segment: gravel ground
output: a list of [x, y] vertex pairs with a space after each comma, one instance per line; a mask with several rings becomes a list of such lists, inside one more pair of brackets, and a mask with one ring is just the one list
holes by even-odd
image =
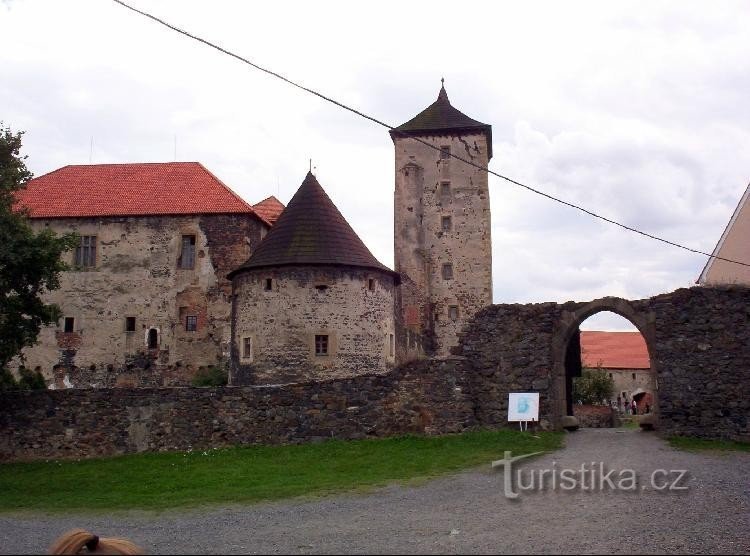
[[[604, 554], [673, 553], [719, 553], [750, 554], [750, 453], [690, 453], [673, 450], [655, 435], [634, 430], [588, 429], [569, 435], [563, 450], [518, 464], [526, 481], [541, 469], [576, 470], [603, 461], [614, 482], [628, 477], [619, 470], [631, 469], [639, 473], [637, 493], [602, 489], [566, 491], [549, 486], [545, 491], [523, 492], [518, 500], [509, 500], [503, 495], [504, 474], [489, 466], [411, 487], [393, 486], [365, 495], [343, 495], [310, 501], [298, 500], [242, 507], [237, 506], [155, 514], [136, 513], [78, 516], [0, 515], [0, 553], [42, 553], [56, 536], [72, 527], [84, 527], [102, 536], [123, 536], [134, 540], [152, 554], [359, 553], [592, 553]], [[687, 491], [659, 492], [649, 487], [653, 470], [688, 470]]]

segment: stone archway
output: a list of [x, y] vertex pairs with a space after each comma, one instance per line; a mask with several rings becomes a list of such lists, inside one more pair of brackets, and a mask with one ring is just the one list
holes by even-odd
[[[566, 365], [566, 360], [572, 342], [577, 336], [581, 323], [591, 316], [603, 311], [608, 311], [619, 315], [631, 322], [638, 330], [646, 342], [652, 373], [658, 377], [658, 370], [655, 356], [655, 313], [636, 309], [630, 301], [615, 297], [606, 297], [583, 304], [565, 304], [554, 327], [551, 346], [552, 354], [552, 411], [559, 425], [564, 417], [570, 413], [571, 403], [571, 380]], [[659, 413], [658, 394], [652, 409], [657, 418]]]

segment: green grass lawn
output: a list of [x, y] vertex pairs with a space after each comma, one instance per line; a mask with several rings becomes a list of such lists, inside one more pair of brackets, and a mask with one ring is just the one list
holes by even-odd
[[0, 511], [88, 512], [94, 510], [120, 510], [133, 509], [154, 510], [205, 505], [248, 503], [300, 496], [315, 496], [338, 492], [366, 489], [396, 482], [418, 481], [478, 465], [489, 465], [491, 461], [502, 457], [505, 449], [517, 454], [558, 449], [564, 438], [560, 433], [530, 433], [508, 430], [475, 432], [439, 437], [406, 437], [352, 441], [328, 441], [323, 443], [285, 446], [256, 446], [202, 451], [143, 454], [76, 461], [54, 461], [0, 465]]
[[688, 451], [737, 451], [750, 452], [750, 443], [731, 441], [702, 439], [691, 437], [671, 437], [667, 440], [672, 447]]

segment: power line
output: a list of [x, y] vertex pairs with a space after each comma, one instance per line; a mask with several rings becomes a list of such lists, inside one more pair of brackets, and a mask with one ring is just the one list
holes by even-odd
[[[406, 133], [400, 132], [390, 125], [376, 118], [340, 102], [315, 90], [300, 84], [278, 73], [261, 66], [212, 42], [192, 34], [169, 23], [151, 14], [138, 9], [120, 0], [112, 0], [117, 4], [154, 21], [176, 32], [201, 43], [238, 60], [256, 69], [281, 80], [292, 86], [322, 99], [334, 105], [375, 123], [403, 137], [408, 137], [435, 150], [440, 152], [440, 147]], [[656, 241], [694, 253], [731, 263], [750, 267], [750, 263], [730, 259], [707, 253], [666, 239], [643, 231], [611, 219], [568, 201], [559, 198], [496, 172], [455, 154], [451, 152], [449, 156], [536, 194], [584, 213], [595, 218]]]

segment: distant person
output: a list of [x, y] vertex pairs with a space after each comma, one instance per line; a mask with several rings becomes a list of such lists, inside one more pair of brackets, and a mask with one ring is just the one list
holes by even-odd
[[648, 414], [650, 413], [650, 405], [647, 403], [645, 406], [645, 413]]
[[637, 404], [635, 399], [633, 399], [632, 402], [632, 415], [637, 415]]
[[58, 538], [49, 549], [49, 554], [56, 555], [97, 554], [126, 555], [137, 555], [144, 554], [144, 550], [128, 540], [120, 538], [101, 538], [89, 532], [82, 529], [75, 529], [65, 533]]

